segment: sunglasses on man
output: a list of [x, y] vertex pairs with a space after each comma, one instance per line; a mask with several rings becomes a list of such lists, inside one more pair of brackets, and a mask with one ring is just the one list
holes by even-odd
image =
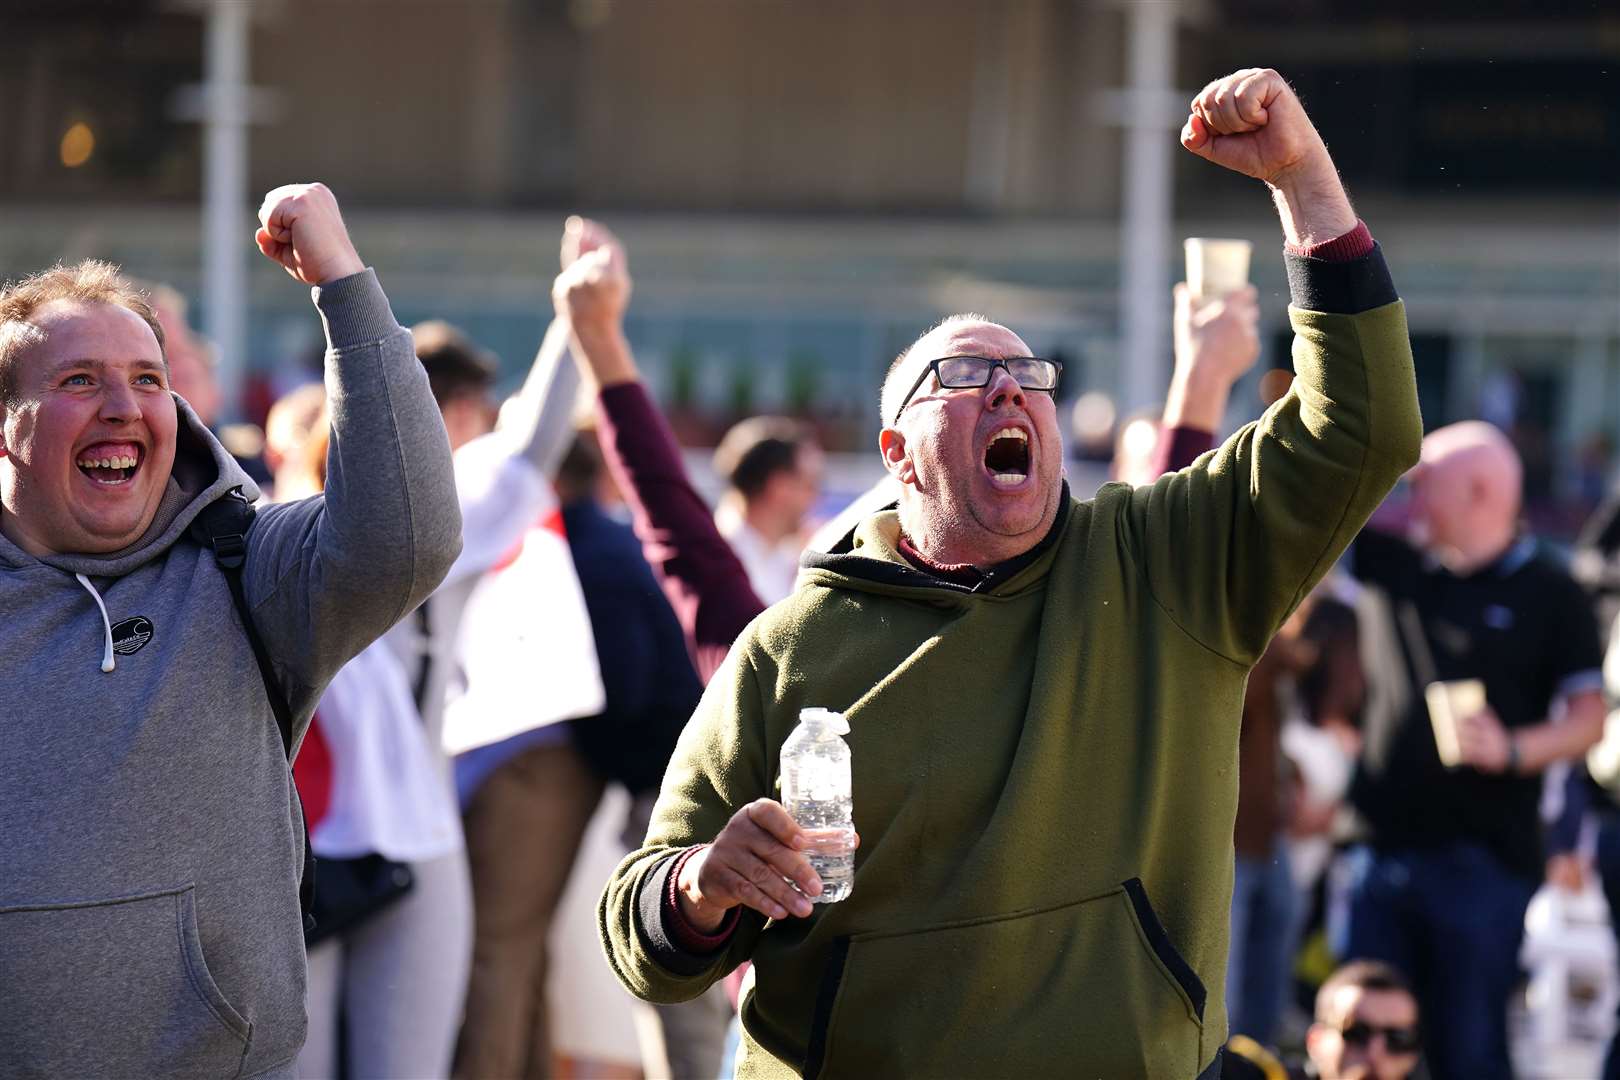
[[1015, 357], [996, 359], [973, 356], [951, 356], [934, 360], [922, 371], [903, 399], [891, 423], [897, 422], [900, 414], [930, 375], [934, 375], [942, 389], [980, 388], [988, 385], [996, 368], [1004, 369], [1021, 388], [1055, 394], [1062, 368], [1061, 361], [1032, 357]]
[[1392, 1054], [1409, 1054], [1418, 1052], [1421, 1046], [1419, 1030], [1415, 1027], [1391, 1027], [1372, 1025], [1362, 1021], [1355, 1021], [1338, 1032], [1345, 1043], [1360, 1049], [1368, 1048], [1376, 1036], [1382, 1035], [1387, 1051]]

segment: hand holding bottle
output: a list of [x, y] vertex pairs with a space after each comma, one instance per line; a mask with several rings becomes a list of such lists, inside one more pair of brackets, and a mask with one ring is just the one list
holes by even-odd
[[774, 919], [811, 914], [811, 899], [820, 893], [820, 879], [805, 853], [809, 839], [779, 802], [761, 798], [739, 809], [712, 843], [685, 862], [676, 888], [683, 914], [699, 929], [712, 930], [721, 925], [729, 908], [744, 905]]

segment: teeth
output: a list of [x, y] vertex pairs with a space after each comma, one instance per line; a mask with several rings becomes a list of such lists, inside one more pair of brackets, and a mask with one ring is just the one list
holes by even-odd
[[77, 461], [77, 465], [84, 468], [117, 468], [121, 469], [134, 468], [138, 463], [138, 459], [131, 456], [116, 456], [108, 459], [81, 459]]
[[993, 473], [991, 476], [993, 483], [1002, 486], [1015, 486], [1023, 482], [1026, 478], [1026, 474], [1013, 472], [1006, 473]]
[[1003, 439], [1013, 439], [1020, 442], [1027, 442], [1027, 434], [1021, 429], [1013, 428], [1000, 431], [993, 437], [992, 442], [999, 441]]

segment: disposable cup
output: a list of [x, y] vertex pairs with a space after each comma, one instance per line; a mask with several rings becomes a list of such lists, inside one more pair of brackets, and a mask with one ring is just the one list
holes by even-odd
[[1439, 759], [1447, 768], [1454, 768], [1462, 761], [1458, 730], [1460, 720], [1480, 712], [1487, 706], [1484, 683], [1476, 679], [1461, 680], [1431, 682], [1424, 690]]
[[1195, 297], [1213, 299], [1238, 291], [1248, 284], [1252, 245], [1248, 240], [1224, 238], [1192, 237], [1184, 240], [1186, 279], [1190, 290]]

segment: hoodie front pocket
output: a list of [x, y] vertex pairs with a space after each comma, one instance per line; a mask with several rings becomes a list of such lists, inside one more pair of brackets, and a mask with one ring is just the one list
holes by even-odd
[[863, 934], [840, 940], [832, 950], [811, 1030], [804, 1073], [807, 1077], [892, 1076], [1016, 1076], [1193, 1077], [1201, 1066], [1203, 988], [1149, 911], [1150, 931], [1132, 895], [1142, 888], [1135, 879], [1104, 893], [1067, 904], [900, 933]]
[[106, 900], [0, 908], [0, 1070], [6, 1076], [140, 1075], [229, 1077], [239, 1073], [252, 1028], [225, 999], [207, 969], [195, 916], [193, 885], [180, 888]]

